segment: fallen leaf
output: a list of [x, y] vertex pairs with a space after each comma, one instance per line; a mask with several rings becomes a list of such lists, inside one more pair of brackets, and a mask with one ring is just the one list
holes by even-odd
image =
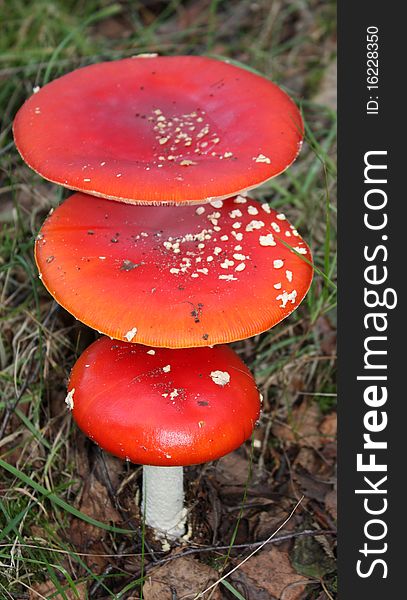
[[[78, 547], [81, 551], [89, 553], [92, 556], [86, 557], [86, 561], [89, 567], [98, 572], [102, 572], [106, 565], [109, 559], [103, 556], [105, 550], [101, 540], [106, 536], [104, 531], [79, 519], [73, 518], [71, 522], [70, 531], [70, 539], [73, 544]], [[121, 517], [112, 505], [110, 498], [106, 489], [92, 474], [85, 485], [82, 495], [81, 501], [78, 507], [80, 511], [96, 520], [106, 523], [117, 523], [121, 522]]]
[[304, 592], [308, 579], [294, 570], [291, 564], [288, 554], [280, 550], [276, 547], [272, 546], [270, 549], [264, 550], [253, 556], [236, 571], [230, 576], [230, 582], [238, 588], [239, 583], [247, 592], [247, 597], [251, 600], [300, 600]]
[[331, 489], [331, 484], [314, 477], [310, 474], [300, 467], [299, 466], [295, 473], [293, 473], [293, 478], [300, 488], [305, 497], [309, 499], [313, 499], [319, 502], [323, 502], [327, 492]]
[[[271, 505], [268, 510], [259, 512], [256, 517], [256, 523], [254, 531], [254, 539], [260, 541], [268, 538], [271, 534], [275, 532], [281, 524], [286, 518], [288, 513], [292, 507], [291, 499], [281, 498], [280, 503], [278, 504]], [[295, 526], [294, 520], [290, 520], [284, 528], [284, 532], [292, 531]]]
[[317, 456], [315, 452], [312, 448], [306, 447], [302, 447], [298, 453], [293, 466], [300, 466], [307, 471], [312, 474], [316, 474], [319, 468], [320, 461]]
[[325, 71], [321, 83], [320, 89], [318, 93], [314, 98], [315, 103], [327, 106], [332, 109], [330, 110], [336, 111], [337, 105], [337, 70], [336, 61], [333, 61], [328, 67]]
[[226, 485], [241, 486], [245, 485], [249, 474], [249, 462], [247, 458], [241, 455], [240, 451], [236, 451], [228, 454], [219, 459], [216, 465], [216, 479], [219, 484]]
[[319, 427], [320, 432], [325, 439], [326, 444], [336, 438], [337, 431], [337, 413], [331, 413], [325, 417]]
[[326, 494], [325, 499], [325, 505], [326, 509], [332, 517], [336, 520], [337, 520], [337, 493], [335, 490], [331, 490]]
[[293, 550], [291, 554], [293, 566], [300, 573], [311, 578], [320, 579], [335, 570], [335, 562], [332, 557], [328, 556], [320, 543], [314, 537], [308, 536], [304, 536], [296, 539]]
[[[61, 594], [59, 594], [53, 583], [49, 581], [41, 583], [35, 583], [31, 585], [31, 589], [29, 591], [29, 600], [38, 600], [40, 594], [46, 598], [50, 598], [51, 597], [57, 600], [61, 599]], [[87, 588], [86, 583], [82, 582], [75, 585], [76, 594], [72, 589], [66, 589], [64, 584], [62, 584], [66, 598], [69, 600], [88, 600]]]
[[[194, 559], [185, 557], [176, 559], [168, 562], [150, 572], [143, 587], [143, 596], [145, 600], [173, 600], [174, 597], [180, 600], [185, 596], [191, 599], [197, 594], [216, 581], [219, 577], [217, 572], [209, 566]], [[212, 596], [212, 600], [223, 600], [220, 593], [217, 588]]]
[[307, 446], [315, 448], [319, 448], [322, 444], [322, 440], [319, 428], [321, 417], [320, 409], [315, 401], [305, 400], [300, 405], [293, 408], [292, 413], [288, 420], [288, 424], [275, 423], [272, 429], [273, 434], [280, 439], [286, 442], [297, 443], [303, 446]]

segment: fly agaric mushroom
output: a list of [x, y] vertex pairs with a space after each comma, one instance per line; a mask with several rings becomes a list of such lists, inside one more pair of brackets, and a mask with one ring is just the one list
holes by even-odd
[[70, 197], [49, 216], [41, 230], [36, 245], [36, 260], [43, 283], [58, 302], [78, 319], [93, 328], [116, 339], [159, 347], [180, 348], [206, 346], [240, 340], [260, 333], [275, 325], [296, 309], [308, 290], [313, 275], [309, 248], [283, 214], [275, 212], [267, 205], [241, 196], [198, 206], [165, 207], [137, 206], [96, 198], [90, 201], [81, 193]]
[[[20, 153], [29, 166], [45, 178], [68, 188], [128, 203], [155, 204], [169, 203], [180, 204], [228, 197], [256, 186], [284, 171], [295, 159], [300, 149], [303, 136], [303, 124], [298, 108], [285, 92], [265, 78], [223, 61], [197, 56], [153, 57], [100, 63], [78, 69], [48, 84], [31, 96], [17, 114], [14, 124], [15, 142]], [[81, 196], [81, 203], [92, 202], [92, 196]]]
[[260, 398], [253, 376], [236, 354], [227, 346], [189, 350], [154, 349], [102, 337], [91, 345], [79, 358], [72, 370], [66, 400], [76, 422], [83, 432], [105, 450], [121, 458], [143, 465], [143, 507], [146, 523], [157, 531], [171, 537], [177, 537], [185, 533], [185, 513], [183, 503], [183, 466], [212, 461], [236, 449], [251, 435], [260, 412]]

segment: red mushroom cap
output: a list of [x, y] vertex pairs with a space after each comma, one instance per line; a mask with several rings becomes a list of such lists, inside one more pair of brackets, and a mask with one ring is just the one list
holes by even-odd
[[102, 448], [119, 457], [139, 464], [173, 466], [197, 464], [217, 459], [240, 446], [251, 434], [260, 411], [260, 398], [253, 376], [236, 354], [227, 346], [189, 350], [150, 349], [144, 346], [113, 341], [104, 336], [91, 345], [79, 358], [72, 371], [66, 400], [79, 427]]
[[239, 197], [200, 206], [164, 207], [129, 205], [96, 198], [89, 202], [80, 194], [74, 194], [54, 211], [44, 223], [36, 244], [36, 259], [42, 281], [57, 301], [78, 319], [93, 328], [114, 338], [158, 347], [181, 348], [212, 345], [246, 338], [267, 330], [290, 314], [305, 296], [312, 278], [311, 258], [309, 248], [283, 215], [256, 201]]
[[[258, 185], [286, 169], [298, 155], [303, 135], [303, 124], [298, 108], [285, 92], [265, 78], [222, 61], [197, 56], [177, 56], [173, 57], [135, 58], [97, 64], [76, 70], [50, 83], [29, 98], [17, 114], [14, 125], [15, 142], [20, 153], [29, 166], [48, 180], [90, 194], [130, 203], [150, 204], [199, 202], [220, 197], [227, 197]], [[83, 200], [92, 201], [87, 195]]]

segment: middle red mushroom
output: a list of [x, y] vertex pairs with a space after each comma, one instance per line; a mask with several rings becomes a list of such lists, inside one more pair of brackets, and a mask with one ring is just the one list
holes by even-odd
[[114, 338], [159, 347], [180, 348], [204, 346], [231, 342], [249, 337], [269, 329], [296, 309], [308, 290], [312, 277], [310, 249], [284, 215], [257, 201], [240, 196], [203, 205], [176, 207], [133, 206], [98, 198], [86, 202], [82, 194], [74, 194], [49, 216], [40, 232], [36, 245], [36, 260], [44, 284], [57, 301], [81, 321], [97, 330]]

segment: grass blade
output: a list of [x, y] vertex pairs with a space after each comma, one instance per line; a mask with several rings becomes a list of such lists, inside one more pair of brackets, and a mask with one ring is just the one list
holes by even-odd
[[72, 506], [33, 480], [22, 472], [6, 462], [0, 459], [0, 467], [1, 467], [34, 489], [53, 503], [72, 515], [73, 516], [82, 520], [89, 524], [113, 533], [130, 534], [134, 535], [134, 531], [119, 528], [103, 523], [88, 516]]

